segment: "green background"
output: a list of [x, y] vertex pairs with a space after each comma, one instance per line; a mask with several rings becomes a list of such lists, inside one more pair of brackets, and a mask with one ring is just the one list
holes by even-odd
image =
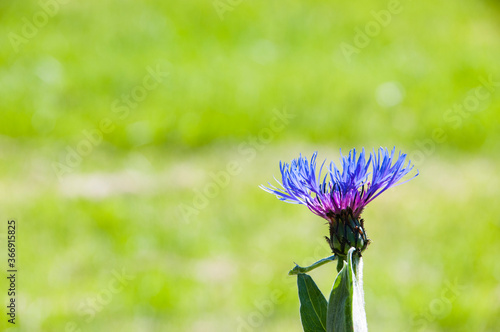
[[[496, 1], [403, 1], [399, 2], [267, 1], [41, 1], [0, 2], [0, 173], [2, 270], [6, 270], [7, 219], [17, 219], [18, 321], [15, 331], [301, 331], [295, 278], [285, 275], [295, 262], [304, 266], [330, 254], [323, 236], [329, 234], [325, 222], [302, 206], [284, 204], [257, 187], [279, 175], [278, 162], [319, 151], [319, 159], [338, 160], [339, 149], [395, 147], [410, 155], [421, 174], [415, 179], [378, 197], [363, 213], [372, 243], [364, 255], [366, 306], [369, 331], [497, 331], [500, 327], [500, 246], [498, 151], [500, 147], [499, 100], [500, 9]], [[335, 263], [310, 273], [326, 295], [335, 276]], [[1, 278], [2, 303], [7, 303], [7, 281]], [[2, 313], [0, 329], [11, 327]], [[275, 114], [289, 114], [285, 121], [277, 122]], [[156, 82], [147, 77], [155, 70], [160, 72]]]

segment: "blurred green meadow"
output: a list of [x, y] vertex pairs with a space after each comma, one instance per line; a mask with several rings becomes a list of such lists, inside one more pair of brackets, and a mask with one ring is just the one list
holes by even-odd
[[[319, 151], [319, 159], [338, 160], [340, 149], [394, 147], [409, 154], [421, 174], [415, 180], [387, 192], [369, 205], [363, 215], [372, 243], [364, 255], [364, 287], [369, 331], [500, 331], [500, 213], [499, 196], [500, 106], [500, 7], [496, 1], [359, 1], [355, 2], [305, 1], [75, 1], [1, 1], [0, 7], [0, 177], [2, 275], [7, 275], [7, 219], [17, 220], [17, 313], [15, 326], [7, 322], [8, 280], [0, 282], [4, 312], [0, 319], [1, 331], [269, 331], [302, 331], [295, 277], [286, 276], [294, 261], [304, 266], [329, 255], [326, 224], [303, 206], [284, 204], [257, 187], [279, 177], [278, 162]], [[324, 294], [329, 293], [335, 272], [335, 263], [311, 272]]]

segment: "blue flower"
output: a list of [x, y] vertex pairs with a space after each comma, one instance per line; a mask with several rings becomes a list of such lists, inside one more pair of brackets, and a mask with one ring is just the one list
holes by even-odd
[[400, 152], [396, 157], [395, 148], [390, 152], [386, 149], [380, 148], [377, 153], [373, 151], [366, 161], [366, 155], [364, 150], [357, 156], [356, 150], [352, 149], [347, 156], [341, 156], [341, 170], [331, 161], [325, 176], [321, 175], [325, 162], [323, 162], [318, 172], [316, 165], [317, 151], [313, 154], [310, 162], [302, 155], [297, 159], [292, 160], [291, 164], [279, 162], [282, 179], [280, 184], [282, 189], [274, 186], [269, 183], [269, 187], [260, 186], [266, 191], [275, 194], [280, 200], [290, 203], [306, 205], [313, 213], [324, 218], [329, 221], [347, 212], [355, 218], [359, 218], [365, 206], [389, 188], [407, 182], [419, 174], [402, 183], [397, 183], [414, 168], [407, 159], [407, 155]]
[[355, 247], [360, 256], [370, 242], [365, 232], [364, 221], [360, 216], [365, 206], [389, 188], [406, 182], [418, 175], [418, 171], [413, 177], [406, 181], [399, 181], [413, 169], [410, 160], [407, 161], [407, 155], [400, 153], [395, 157], [395, 148], [390, 152], [386, 149], [380, 148], [377, 153], [373, 151], [369, 156], [367, 161], [364, 148], [357, 158], [356, 150], [352, 149], [347, 156], [341, 156], [341, 170], [331, 161], [325, 176], [321, 176], [325, 161], [317, 173], [316, 168], [317, 152], [313, 154], [310, 163], [303, 155], [289, 163], [280, 163], [280, 169], [282, 177], [281, 189], [269, 184], [269, 187], [260, 186], [265, 190], [276, 195], [280, 200], [290, 203], [306, 205], [313, 213], [324, 218], [329, 221], [330, 237], [325, 237], [333, 252], [340, 257], [346, 257], [349, 249]]

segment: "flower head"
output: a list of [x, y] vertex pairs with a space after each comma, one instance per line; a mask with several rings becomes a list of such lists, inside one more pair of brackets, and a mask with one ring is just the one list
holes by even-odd
[[368, 243], [363, 227], [363, 220], [358, 220], [365, 206], [389, 188], [403, 183], [398, 182], [414, 168], [405, 154], [400, 153], [395, 156], [395, 148], [390, 152], [386, 149], [381, 148], [376, 152], [370, 153], [367, 161], [364, 148], [358, 157], [355, 149], [350, 150], [348, 156], [341, 156], [341, 170], [331, 161], [325, 176], [322, 177], [322, 172], [325, 162], [323, 162], [318, 172], [316, 165], [317, 152], [313, 153], [310, 163], [303, 155], [289, 163], [280, 163], [280, 169], [282, 177], [281, 185], [283, 189], [271, 185], [261, 188], [276, 195], [280, 200], [290, 203], [306, 205], [313, 213], [326, 219], [330, 222], [331, 236], [329, 242], [333, 249], [333, 236], [338, 234], [339, 224], [350, 224], [354, 235], [358, 233], [364, 235], [359, 237], [341, 233], [341, 242], [344, 237], [347, 242], [339, 246], [352, 245], [364, 251]]

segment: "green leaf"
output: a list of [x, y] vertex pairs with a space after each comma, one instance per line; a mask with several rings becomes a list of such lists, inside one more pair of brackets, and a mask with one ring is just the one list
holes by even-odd
[[326, 332], [326, 324], [327, 302], [325, 298], [311, 277], [306, 274], [297, 274], [297, 280], [299, 297], [301, 305], [300, 308], [300, 314], [304, 332]]
[[335, 254], [326, 258], [320, 260], [307, 267], [302, 267], [296, 264], [294, 268], [289, 271], [288, 275], [296, 275], [302, 273], [306, 273], [312, 270], [325, 264], [335, 260], [337, 258]]
[[362, 259], [355, 254], [355, 248], [350, 248], [348, 255], [348, 261], [344, 263], [342, 270], [338, 274], [331, 291], [327, 312], [327, 332], [367, 332], [366, 315], [364, 305], [364, 297], [362, 285]]
[[330, 296], [327, 312], [327, 332], [354, 332], [352, 313], [352, 303], [353, 299], [352, 286], [352, 280], [350, 276], [348, 264], [344, 261], [344, 266], [337, 276], [334, 283]]
[[351, 271], [353, 282], [353, 310], [354, 332], [368, 332], [367, 324], [365, 306], [364, 300], [363, 281], [363, 258], [356, 255], [353, 256], [355, 257], [351, 257], [353, 267]]

